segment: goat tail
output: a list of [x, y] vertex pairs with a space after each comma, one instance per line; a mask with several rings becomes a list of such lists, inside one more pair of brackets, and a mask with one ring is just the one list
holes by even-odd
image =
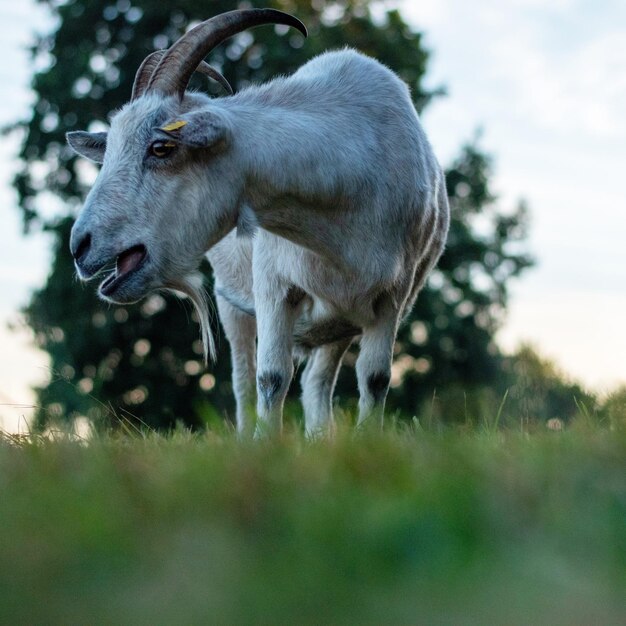
[[201, 339], [203, 347], [203, 354], [205, 366], [208, 365], [210, 356], [211, 361], [215, 362], [217, 358], [217, 353], [215, 339], [211, 327], [211, 319], [210, 301], [206, 290], [203, 285], [202, 275], [198, 273], [194, 273], [179, 280], [170, 282], [166, 287], [170, 290], [182, 294], [188, 297], [193, 304], [197, 315], [201, 333]]

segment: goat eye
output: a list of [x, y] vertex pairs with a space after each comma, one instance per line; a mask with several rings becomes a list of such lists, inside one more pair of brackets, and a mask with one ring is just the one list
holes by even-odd
[[173, 151], [176, 146], [175, 142], [167, 141], [163, 141], [159, 140], [152, 143], [149, 149], [149, 153], [153, 156], [159, 158], [163, 158], [168, 156]]

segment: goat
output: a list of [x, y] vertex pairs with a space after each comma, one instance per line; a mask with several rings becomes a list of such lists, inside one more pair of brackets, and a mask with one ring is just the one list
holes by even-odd
[[169, 289], [188, 294], [198, 309], [206, 348], [214, 355], [205, 295], [197, 279], [197, 269], [205, 253], [213, 267], [218, 311], [231, 347], [238, 430], [242, 433], [280, 434], [284, 400], [293, 375], [295, 351], [309, 353], [302, 379], [306, 432], [312, 436], [332, 429], [332, 396], [341, 360], [356, 336], [360, 344], [356, 370], [360, 397], [358, 424], [382, 425], [397, 330], [443, 250], [449, 225], [449, 209], [443, 174], [420, 123], [405, 82], [379, 62], [350, 49], [328, 52], [312, 59], [294, 73], [220, 99], [186, 90], [193, 71], [212, 72], [202, 60], [218, 43], [242, 30], [264, 23], [283, 24], [307, 31], [296, 17], [271, 9], [226, 12], [199, 24], [166, 50], [150, 54], [137, 73], [131, 101], [112, 117], [109, 133], [68, 132], [68, 144], [78, 153], [103, 165], [72, 230], [70, 245], [80, 279], [90, 280], [114, 259], [117, 267], [99, 286], [100, 297], [123, 305], [140, 299], [153, 290]]

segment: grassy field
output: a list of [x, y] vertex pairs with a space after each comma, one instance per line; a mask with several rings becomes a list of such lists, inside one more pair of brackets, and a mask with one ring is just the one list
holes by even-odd
[[597, 625], [626, 624], [626, 428], [595, 426], [584, 420], [560, 433], [541, 428], [532, 433], [489, 428], [432, 432], [415, 427], [393, 428], [381, 436], [358, 436], [344, 431], [332, 442], [306, 442], [293, 433], [280, 442], [241, 442], [227, 433], [101, 437], [88, 441], [3, 438], [0, 448], [0, 624], [168, 624], [260, 624]]

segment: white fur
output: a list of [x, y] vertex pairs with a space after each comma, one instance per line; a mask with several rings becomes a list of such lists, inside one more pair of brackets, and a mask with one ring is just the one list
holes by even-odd
[[[278, 433], [282, 426], [282, 405], [294, 371], [293, 356], [300, 343], [311, 354], [303, 376], [306, 429], [310, 435], [327, 432], [332, 426], [332, 393], [341, 360], [355, 333], [360, 336], [357, 376], [360, 390], [359, 423], [381, 424], [397, 329], [443, 249], [450, 220], [443, 175], [420, 124], [405, 83], [379, 63], [350, 49], [318, 56], [291, 76], [247, 89], [231, 97], [213, 100], [198, 94], [187, 94], [182, 102], [150, 92], [125, 107], [113, 118], [102, 171], [71, 234], [73, 250], [88, 232], [92, 236], [90, 252], [82, 261], [87, 269], [141, 241], [148, 248], [149, 262], [119, 297], [120, 302], [134, 300], [153, 289], [179, 283], [195, 271], [205, 250], [215, 272], [218, 308], [232, 351], [238, 427], [241, 432], [254, 431], [253, 397], [256, 377], [258, 432]], [[187, 120], [179, 154], [168, 169], [146, 165], [145, 150], [154, 137], [152, 127], [177, 119]], [[204, 148], [191, 150], [186, 141], [205, 141]]]

